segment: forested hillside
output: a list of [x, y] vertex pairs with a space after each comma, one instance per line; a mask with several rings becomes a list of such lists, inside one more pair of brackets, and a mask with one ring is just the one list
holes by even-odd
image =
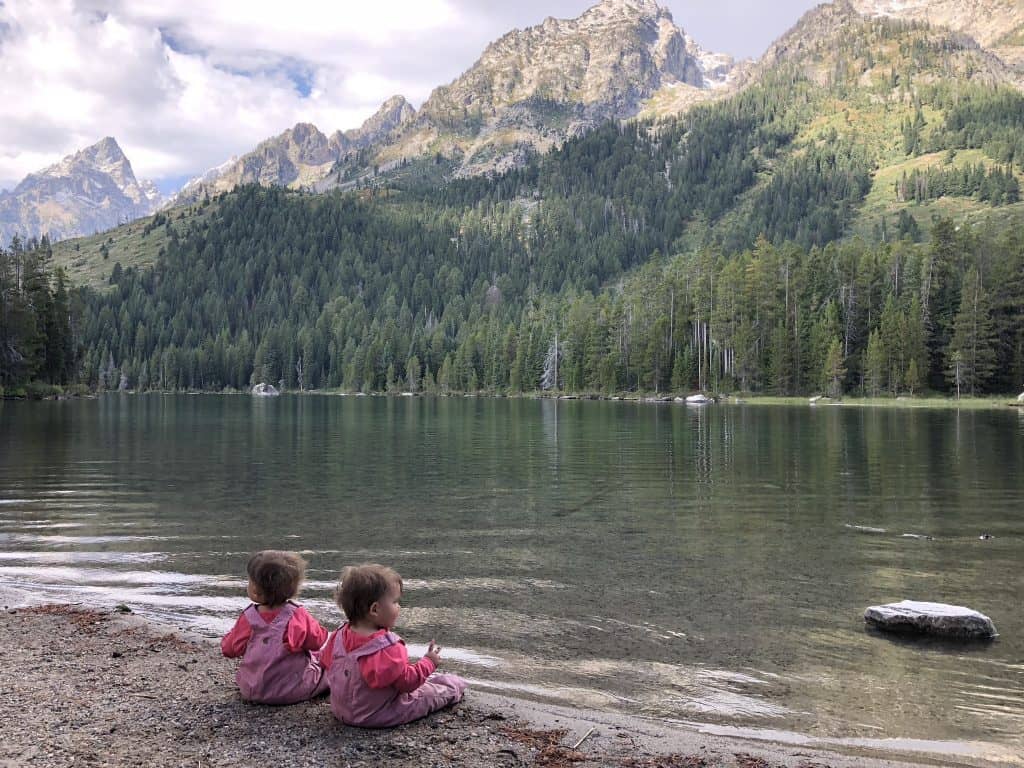
[[[353, 192], [316, 195], [245, 186], [200, 209], [184, 209], [118, 240], [117, 257], [107, 252], [108, 287], [84, 293], [82, 379], [93, 386], [216, 390], [270, 380], [295, 388], [517, 392], [544, 388], [575, 392], [734, 390], [787, 394], [823, 392], [1015, 391], [1024, 376], [1024, 229], [1020, 197], [1024, 96], [985, 74], [986, 59], [964, 42], [919, 25], [876, 19], [799, 57], [782, 58], [741, 94], [671, 120], [610, 123], [504, 175], [430, 184], [411, 175], [383, 176]], [[134, 253], [152, 254], [154, 236], [161, 240], [154, 266], [135, 266]]]

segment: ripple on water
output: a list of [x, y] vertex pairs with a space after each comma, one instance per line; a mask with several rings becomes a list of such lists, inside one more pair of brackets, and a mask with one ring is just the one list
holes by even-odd
[[7, 542], [17, 544], [31, 544], [51, 546], [71, 546], [151, 541], [169, 541], [181, 538], [176, 536], [148, 535], [113, 535], [91, 536], [49, 536], [30, 534], [0, 533], [0, 542]]
[[170, 554], [162, 552], [117, 552], [81, 550], [77, 551], [0, 551], [0, 561], [13, 561], [43, 563], [136, 563], [154, 562], [168, 559]]

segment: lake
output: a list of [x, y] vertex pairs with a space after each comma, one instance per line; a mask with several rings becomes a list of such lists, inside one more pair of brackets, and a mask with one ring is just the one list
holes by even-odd
[[[977, 411], [723, 405], [700, 407], [614, 402], [307, 396], [276, 397], [153, 395], [58, 402], [0, 402], [0, 590], [28, 592], [31, 602], [125, 603], [138, 612], [215, 636], [225, 631], [245, 605], [245, 561], [254, 549], [283, 548], [302, 551], [311, 564], [301, 601], [331, 629], [341, 618], [331, 596], [341, 566], [370, 560], [390, 564], [403, 575], [406, 587], [399, 629], [415, 653], [436, 636], [449, 666], [481, 688], [560, 703], [693, 723], [715, 732], [915, 748], [1010, 759], [1024, 751], [1024, 420], [1014, 409]], [[992, 617], [1001, 635], [992, 643], [967, 645], [893, 639], [865, 630], [862, 614], [866, 606], [906, 598], [968, 605]]]

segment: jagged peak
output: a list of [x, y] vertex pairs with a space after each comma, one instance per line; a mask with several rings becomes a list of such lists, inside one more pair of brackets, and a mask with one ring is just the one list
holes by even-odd
[[76, 159], [89, 161], [116, 162], [127, 162], [127, 158], [115, 138], [111, 136], [106, 136], [97, 142], [68, 156], [63, 160]]
[[585, 18], [591, 15], [619, 15], [636, 16], [656, 18], [660, 16], [670, 15], [669, 11], [661, 6], [654, 0], [601, 0], [582, 14], [581, 18]]
[[114, 137], [110, 136], [106, 136], [90, 147], [88, 147], [83, 151], [87, 152], [91, 150], [101, 151], [109, 153], [123, 155], [123, 151]]
[[403, 95], [397, 94], [385, 100], [377, 112], [389, 112], [404, 108], [406, 106], [412, 107]]
[[287, 137], [300, 142], [305, 140], [311, 137], [326, 138], [316, 125], [308, 122], [298, 122], [291, 128], [285, 131], [282, 137]]
[[135, 179], [130, 163], [117, 141], [112, 136], [107, 136], [93, 144], [67, 155], [58, 162], [32, 175], [59, 177], [68, 177], [84, 166], [94, 167], [113, 176], [122, 188], [129, 184], [134, 185]]

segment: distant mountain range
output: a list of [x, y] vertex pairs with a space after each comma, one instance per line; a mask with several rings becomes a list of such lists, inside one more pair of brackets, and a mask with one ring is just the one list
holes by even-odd
[[302, 122], [189, 182], [165, 203], [150, 182], [136, 182], [129, 163], [111, 137], [27, 178], [11, 192], [0, 194], [0, 243], [17, 233], [24, 237], [47, 233], [55, 239], [88, 234], [154, 211], [159, 206], [187, 203], [247, 183], [322, 190], [419, 172], [438, 179], [501, 172], [610, 120], [677, 115], [696, 104], [726, 97], [760, 80], [764, 73], [784, 62], [798, 66], [813, 82], [827, 83], [841, 65], [836, 50], [849, 27], [878, 16], [935, 26], [934, 40], [947, 64], [935, 75], [1018, 86], [1024, 81], [1024, 3], [1019, 0], [837, 0], [814, 9], [770, 47], [759, 62], [734, 62], [729, 56], [704, 51], [655, 0], [602, 0], [574, 20], [547, 19], [537, 26], [510, 32], [489, 45], [474, 65], [451, 83], [437, 88], [417, 112], [402, 96], [392, 97], [358, 129], [325, 135], [314, 125]]

